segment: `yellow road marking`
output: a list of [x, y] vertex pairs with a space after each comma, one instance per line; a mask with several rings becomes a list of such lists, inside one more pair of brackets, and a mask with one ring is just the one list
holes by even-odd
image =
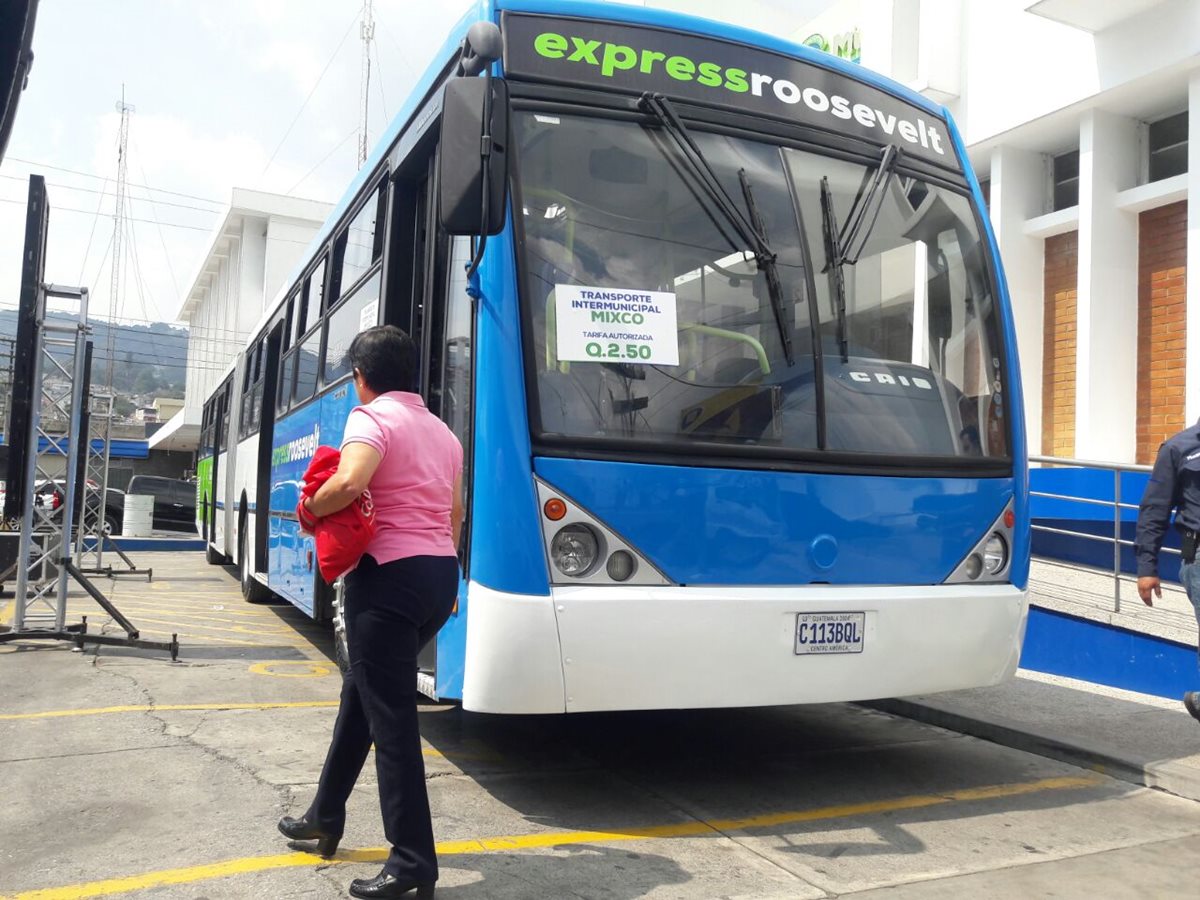
[[[1082, 789], [1103, 783], [1106, 779], [1096, 775], [1070, 776], [952, 791], [939, 795], [918, 795], [885, 800], [740, 818], [699, 821], [607, 831], [544, 832], [438, 843], [437, 854], [445, 856], [537, 849], [585, 843], [603, 843], [712, 835], [833, 819], [931, 807], [955, 803], [1011, 797], [1046, 791]], [[268, 856], [239, 858], [203, 865], [158, 871], [125, 877], [29, 891], [17, 895], [11, 900], [76, 900], [283, 868], [306, 867], [345, 862], [381, 862], [387, 858], [388, 848], [374, 848], [339, 852], [333, 860], [325, 861], [311, 854], [298, 852]]]
[[327, 701], [311, 701], [260, 703], [163, 704], [159, 705], [128, 705], [99, 708], [88, 708], [44, 711], [31, 713], [0, 714], [0, 721], [59, 718], [134, 712], [187, 711], [204, 710], [251, 710], [335, 707], [339, 704], [338, 699]]
[[186, 603], [169, 606], [152, 604], [144, 600], [129, 600], [119, 599], [123, 611], [127, 608], [131, 610], [155, 613], [213, 617], [230, 617], [282, 621], [280, 617], [269, 613], [259, 613], [240, 610], [222, 609], [211, 609], [211, 601], [208, 607], [198, 604], [193, 605]]
[[296, 626], [278, 619], [264, 618], [253, 619], [246, 617], [243, 622], [236, 618], [228, 617], [221, 611], [203, 612], [199, 611], [191, 612], [178, 609], [154, 609], [118, 601], [122, 612], [132, 619], [140, 619], [147, 616], [146, 621], [163, 621], [170, 620], [172, 624], [183, 626], [192, 625], [196, 622], [223, 623], [235, 631], [247, 627], [286, 628], [294, 631], [299, 630]]
[[292, 621], [280, 616], [248, 613], [226, 610], [217, 610], [185, 606], [173, 608], [153, 607], [138, 603], [128, 603], [119, 601], [123, 612], [127, 611], [132, 615], [168, 616], [173, 617], [179, 616], [232, 624], [252, 624], [261, 623], [272, 625], [280, 625], [298, 629], [307, 627], [316, 630], [322, 627], [311, 619]]
[[183, 633], [185, 627], [205, 630], [243, 634], [253, 634], [265, 637], [273, 637], [286, 636], [290, 632], [294, 634], [293, 630], [284, 626], [285, 630], [280, 632], [266, 631], [258, 631], [246, 626], [223, 627], [190, 623], [179, 623], [151, 617], [140, 616], [138, 621], [171, 626]]
[[0, 610], [0, 625], [6, 625], [10, 624], [15, 614], [16, 600], [14, 599], [7, 604], [3, 610]]
[[[249, 667], [249, 672], [254, 674], [277, 677], [294, 678], [321, 677], [330, 675], [334, 668], [330, 666], [308, 661], [273, 661], [255, 663]], [[307, 666], [307, 671], [272, 671], [276, 667], [286, 667], [289, 666]]]
[[[307, 649], [320, 650], [316, 645], [311, 642], [300, 644], [283, 643], [269, 644], [260, 642], [241, 640], [218, 635], [202, 635], [188, 634], [178, 629], [148, 628], [142, 627], [139, 632], [164, 635], [173, 634], [182, 634], [185, 639], [185, 643], [194, 643], [198, 645], [213, 646], [235, 645], [253, 647], [290, 647], [299, 651]], [[181, 655], [186, 659], [186, 650], [181, 650]]]

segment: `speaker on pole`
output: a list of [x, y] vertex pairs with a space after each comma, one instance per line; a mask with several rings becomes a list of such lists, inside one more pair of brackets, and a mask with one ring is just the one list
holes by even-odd
[[30, 175], [16, 341], [14, 349], [12, 395], [5, 439], [9, 450], [5, 477], [6, 487], [3, 515], [5, 524], [20, 519], [32, 511], [22, 509], [26, 492], [26, 467], [31, 417], [34, 402], [33, 365], [37, 342], [37, 331], [45, 313], [45, 295], [42, 289], [44, 274], [49, 207], [44, 177], [38, 175]]

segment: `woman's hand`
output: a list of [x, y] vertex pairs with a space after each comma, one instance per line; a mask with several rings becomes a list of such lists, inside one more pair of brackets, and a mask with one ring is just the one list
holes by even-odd
[[311, 535], [315, 534], [316, 525], [319, 519], [312, 514], [307, 505], [308, 497], [302, 496], [297, 506], [296, 513], [302, 533]]

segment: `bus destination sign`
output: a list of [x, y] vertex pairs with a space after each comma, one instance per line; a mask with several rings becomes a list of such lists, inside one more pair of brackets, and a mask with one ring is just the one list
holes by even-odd
[[910, 154], [948, 168], [960, 169], [943, 118], [903, 101], [882, 90], [824, 68], [771, 52], [723, 41], [663, 30], [588, 20], [507, 13], [503, 20], [505, 73], [507, 77], [637, 93], [658, 92], [670, 97], [798, 123], [857, 137], [878, 144], [894, 144]]

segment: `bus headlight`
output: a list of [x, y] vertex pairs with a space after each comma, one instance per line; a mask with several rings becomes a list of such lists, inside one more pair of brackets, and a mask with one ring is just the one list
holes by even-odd
[[620, 582], [626, 581], [636, 572], [636, 562], [631, 554], [623, 550], [617, 550], [609, 557], [606, 568], [607, 574], [613, 581]]
[[995, 575], [1003, 571], [1008, 562], [1008, 543], [1000, 533], [993, 533], [986, 542], [982, 550], [983, 571], [989, 575]]
[[575, 577], [583, 577], [591, 571], [599, 557], [599, 540], [595, 531], [587, 525], [576, 523], [564, 527], [555, 534], [551, 544], [551, 557], [554, 564], [564, 575]]
[[996, 584], [1008, 581], [1014, 564], [1013, 552], [1017, 523], [1013, 500], [1009, 500], [1004, 510], [994, 521], [945, 580], [944, 584]]

